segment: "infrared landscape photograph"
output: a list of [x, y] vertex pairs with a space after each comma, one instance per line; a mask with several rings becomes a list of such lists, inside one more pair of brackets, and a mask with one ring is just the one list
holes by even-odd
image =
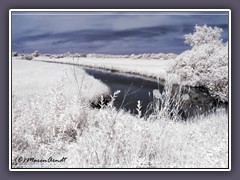
[[69, 11], [10, 10], [10, 17], [10, 76], [10, 139], [10, 166], [12, 170], [21, 169], [64, 169], [93, 170], [124, 169], [141, 170], [210, 169], [228, 170], [230, 166], [229, 160], [230, 146], [230, 106], [231, 100], [229, 96], [231, 64], [230, 44], [231, 40], [230, 10], [192, 10], [187, 11], [179, 10], [159, 10], [137, 11], [125, 10], [119, 11], [75, 10]]

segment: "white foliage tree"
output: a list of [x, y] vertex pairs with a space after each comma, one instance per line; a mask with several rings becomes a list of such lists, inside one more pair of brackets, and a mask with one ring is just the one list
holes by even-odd
[[185, 38], [185, 43], [188, 44], [193, 47], [197, 47], [202, 45], [205, 44], [210, 44], [208, 43], [215, 44], [222, 44], [221, 34], [223, 31], [223, 29], [217, 27], [211, 28], [213, 27], [208, 27], [207, 25], [201, 26], [196, 25], [195, 27], [195, 31], [192, 35], [191, 33], [184, 36]]
[[228, 101], [228, 43], [224, 44], [221, 38], [222, 29], [217, 27], [210, 27], [206, 25], [202, 26], [195, 25], [195, 31], [192, 35], [191, 33], [184, 36], [185, 38], [185, 43], [190, 45], [193, 49], [188, 50], [177, 56], [176, 60], [176, 64], [171, 68], [170, 72], [174, 73], [179, 75], [182, 83], [187, 84], [193, 86], [203, 86], [207, 88], [212, 96], [221, 100], [222, 101]]

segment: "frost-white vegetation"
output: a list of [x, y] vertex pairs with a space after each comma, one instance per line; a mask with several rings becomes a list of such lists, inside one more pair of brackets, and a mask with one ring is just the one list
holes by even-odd
[[[139, 54], [123, 55], [118, 55], [102, 54], [87, 54], [86, 57], [91, 58], [123, 58], [140, 59], [156, 59], [160, 60], [159, 59], [163, 60], [172, 59], [176, 58], [177, 54], [171, 53], [163, 54], [165, 53], [157, 53], [159, 54], [153, 53], [145, 53], [143, 54]], [[79, 57], [77, 53], [76, 55], [72, 55], [75, 57]]]
[[32, 95], [36, 94], [40, 96], [44, 96], [45, 92], [54, 89], [56, 82], [61, 80], [65, 83], [62, 89], [65, 95], [69, 98], [76, 95], [80, 93], [84, 100], [91, 102], [95, 100], [102, 95], [106, 97], [109, 93], [109, 88], [101, 82], [93, 77], [86, 74], [85, 71], [80, 68], [66, 65], [45, 63], [41, 62], [31, 61], [31, 63], [13, 57], [12, 66], [12, 84], [13, 94], [18, 97], [22, 99], [29, 99]]
[[176, 57], [176, 63], [169, 72], [179, 75], [182, 83], [193, 86], [203, 86], [207, 88], [213, 97], [215, 97], [223, 101], [228, 101], [228, 43], [223, 43], [221, 36], [222, 29], [217, 27], [208, 27], [207, 25], [201, 26], [195, 25], [195, 33], [185, 35], [185, 43], [191, 45], [192, 49], [184, 52]]
[[165, 79], [168, 77], [167, 74], [168, 69], [175, 63], [174, 59], [165, 60], [147, 59], [148, 60], [144, 59], [139, 60], [128, 58], [74, 58], [66, 57], [58, 59], [59, 58], [51, 58], [47, 56], [42, 56], [34, 59], [37, 61], [40, 61], [53, 62], [65, 64], [79, 65], [92, 68], [97, 68], [101, 69], [114, 71], [118, 72], [134, 74], [152, 78], [157, 79], [155, 78]]
[[[52, 92], [44, 96], [32, 96], [30, 100], [23, 99], [13, 96], [13, 116], [12, 137], [13, 167], [24, 168], [60, 168], [133, 168], [142, 167], [147, 168], [151, 167], [156, 168], [228, 168], [228, 124], [226, 112], [219, 112], [206, 117], [202, 116], [187, 123], [171, 121], [168, 116], [162, 116], [160, 112], [146, 120], [137, 115], [136, 117], [123, 111], [117, 112], [111, 104], [98, 110], [89, 108], [89, 105], [78, 99], [77, 97], [69, 99], [63, 94], [61, 88], [64, 83], [60, 83]], [[66, 163], [35, 163], [15, 164], [14, 159], [19, 156], [29, 158], [33, 157], [36, 159], [47, 159], [52, 156], [55, 160], [67, 157]]]
[[33, 56], [28, 54], [25, 55], [24, 56], [23, 54], [22, 59], [28, 60], [32, 60], [33, 58]]
[[[170, 118], [167, 108], [158, 109], [157, 106], [153, 114], [147, 118], [141, 115], [141, 102], [136, 102], [137, 115], [132, 115], [123, 111], [118, 111], [114, 108], [113, 103], [114, 99], [117, 98], [117, 93], [113, 94], [111, 103], [107, 105], [101, 104], [101, 109], [92, 109], [88, 100], [93, 92], [90, 91], [93, 89], [97, 90], [99, 96], [105, 91], [100, 82], [84, 74], [80, 67], [76, 74], [70, 67], [63, 65], [53, 64], [31, 61], [32, 62], [13, 59], [13, 85], [12, 108], [12, 149], [13, 167], [18, 168], [107, 168], [117, 168], [126, 167], [133, 168], [142, 167], [147, 168], [151, 167], [158, 168], [187, 168], [191, 167], [198, 168], [227, 168], [228, 164], [228, 121], [227, 114], [223, 111], [217, 112], [208, 116], [200, 116], [185, 122], [176, 121], [178, 117]], [[67, 158], [64, 163], [44, 163], [37, 162], [15, 163], [15, 158], [19, 156], [29, 158], [33, 157], [36, 159], [47, 159], [52, 156], [55, 159]], [[69, 81], [80, 86], [72, 86]], [[164, 103], [168, 106], [168, 97]], [[91, 81], [94, 82], [91, 87]], [[69, 72], [65, 73], [68, 68]]]
[[45, 54], [45, 56], [52, 58], [57, 58], [57, 59], [61, 58], [65, 58], [69, 57], [74, 58], [86, 58], [84, 57], [91, 58], [115, 58], [113, 59], [119, 58], [123, 58], [140, 59], [159, 59], [163, 60], [172, 59], [176, 58], [177, 54], [171, 53], [166, 53], [168, 54], [162, 53], [157, 53], [159, 54], [153, 53], [136, 54], [126, 55], [120, 55], [102, 54], [97, 54], [93, 53], [89, 54], [73, 53], [67, 52], [69, 53], [59, 54]]
[[37, 57], [41, 55], [40, 54], [38, 50], [35, 50], [32, 54], [33, 57]]
[[17, 55], [18, 57], [18, 52], [12, 52], [12, 56], [16, 57]]
[[[20, 168], [139, 168], [228, 168], [228, 116], [226, 111], [219, 110], [206, 116], [198, 116], [185, 122], [179, 121], [177, 114], [170, 118], [169, 108], [171, 85], [165, 86], [165, 94], [159, 94], [159, 91], [154, 91], [154, 109], [153, 114], [147, 117], [142, 113], [140, 100], [136, 102], [137, 115], [132, 115], [122, 110], [117, 111], [113, 105], [119, 91], [114, 93], [109, 104], [104, 105], [102, 95], [106, 95], [109, 91], [107, 87], [99, 81], [89, 76], [79, 67], [73, 68], [67, 64], [82, 65], [154, 77], [167, 78], [170, 71], [174, 80], [178, 75], [183, 83], [195, 86], [204, 86], [208, 88], [213, 96], [226, 100], [227, 75], [227, 45], [223, 44], [220, 38], [221, 29], [204, 26], [202, 27], [196, 26], [196, 32], [186, 35], [186, 43], [191, 45], [192, 49], [181, 54], [176, 59], [164, 60], [138, 60], [131, 58], [110, 58], [70, 57], [70, 54], [57, 59], [50, 55], [35, 57], [33, 62], [25, 61], [18, 58], [13, 58], [12, 111], [12, 157], [13, 167]], [[20, 156], [25, 158], [46, 159], [52, 157], [56, 159], [67, 158], [64, 163], [52, 163], [36, 162], [16, 163], [15, 158]], [[100, 109], [94, 109], [90, 107], [90, 102], [94, 99], [101, 99]], [[174, 101], [176, 108], [184, 97], [179, 93]], [[61, 65], [39, 62], [40, 60], [65, 64]], [[158, 98], [162, 98], [162, 109], [158, 105]]]

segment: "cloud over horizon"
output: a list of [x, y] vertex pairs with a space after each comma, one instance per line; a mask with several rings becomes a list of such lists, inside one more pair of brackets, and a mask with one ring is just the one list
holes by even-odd
[[12, 14], [12, 47], [14, 51], [23, 52], [31, 52], [37, 49], [44, 53], [63, 53], [68, 52], [91, 53], [118, 54], [161, 53], [159, 52], [167, 53], [171, 52], [175, 53], [179, 53], [190, 48], [184, 44], [184, 34], [192, 33], [196, 24], [201, 25], [206, 24], [212, 26], [222, 27], [224, 31], [222, 37], [225, 42], [228, 41], [228, 16], [226, 13], [218, 12], [214, 16], [213, 12], [206, 14], [202, 12], [198, 13], [186, 13], [174, 12], [178, 14], [171, 13], [145, 12], [143, 14], [122, 12], [102, 13], [98, 12], [93, 14], [93, 12], [82, 13], [72, 12], [64, 13], [56, 12], [42, 13], [36, 12], [20, 12]]

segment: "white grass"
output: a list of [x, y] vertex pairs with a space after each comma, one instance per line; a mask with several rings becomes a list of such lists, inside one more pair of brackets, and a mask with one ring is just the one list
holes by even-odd
[[24, 168], [84, 168], [133, 168], [142, 167], [147, 168], [151, 167], [156, 168], [227, 168], [228, 164], [228, 119], [225, 112], [219, 112], [206, 117], [198, 117], [195, 121], [186, 123], [172, 121], [166, 117], [150, 118], [146, 120], [142, 118], [136, 117], [122, 111], [118, 112], [109, 106], [103, 109], [98, 110], [90, 108], [77, 99], [66, 99], [63, 93], [54, 93], [43, 97], [32, 97], [31, 100], [25, 100], [13, 99], [13, 139], [12, 143], [13, 149], [13, 163], [15, 158], [21, 156], [26, 158], [47, 159], [51, 157], [56, 159], [67, 158], [66, 162], [62, 163], [36, 163], [14, 164], [13, 167]]
[[65, 95], [70, 96], [74, 96], [80, 92], [80, 95], [84, 97], [87, 101], [92, 101], [101, 96], [102, 95], [107, 95], [109, 92], [109, 88], [104, 84], [100, 81], [95, 79], [87, 74], [79, 67], [67, 65], [57, 64], [52, 64], [41, 62], [21, 60], [17, 58], [13, 58], [12, 65], [12, 87], [14, 95], [25, 98], [31, 97], [32, 95], [36, 94], [40, 96], [43, 96], [45, 92], [49, 92], [56, 86], [56, 82], [64, 80], [64, 84], [63, 91]]
[[54, 62], [65, 63], [65, 64], [69, 63], [76, 64], [89, 67], [99, 68], [108, 70], [112, 70], [120, 72], [135, 74], [144, 76], [154, 78], [166, 79], [168, 69], [174, 64], [175, 60], [173, 59], [166, 60], [146, 59], [148, 60], [140, 59], [140, 60], [125, 58], [93, 58], [68, 58], [54, 59], [48, 58], [50, 57], [40, 56], [42, 57], [34, 58], [34, 60], [38, 60]]
[[[140, 167], [147, 168], [151, 167], [156, 168], [228, 168], [228, 119], [227, 114], [223, 111], [217, 112], [206, 117], [202, 116], [198, 117], [187, 122], [177, 122], [170, 120], [166, 113], [156, 112], [157, 114], [144, 119], [138, 115], [134, 116], [122, 111], [116, 111], [111, 104], [98, 110], [90, 108], [87, 99], [91, 99], [92, 95], [107, 92], [105, 87], [98, 81], [86, 75], [80, 68], [76, 70], [78, 77], [85, 77], [84, 81], [78, 78], [79, 86], [86, 87], [86, 91], [81, 91], [80, 99], [78, 92], [79, 88], [74, 87], [75, 79], [74, 75], [70, 75], [73, 71], [69, 70], [67, 78], [62, 79], [69, 66], [30, 61], [22, 61], [13, 59], [13, 87], [12, 110], [12, 145], [13, 167], [20, 168], [101, 168], [133, 168]], [[16, 163], [14, 159], [20, 156], [24, 158], [47, 159], [52, 156], [55, 159], [67, 158], [64, 163], [44, 163], [36, 162]], [[141, 105], [136, 103], [136, 108], [141, 112]], [[99, 91], [98, 87], [103, 87], [104, 91]], [[97, 89], [97, 91], [92, 92], [91, 89]], [[74, 88], [78, 89], [74, 92]]]

